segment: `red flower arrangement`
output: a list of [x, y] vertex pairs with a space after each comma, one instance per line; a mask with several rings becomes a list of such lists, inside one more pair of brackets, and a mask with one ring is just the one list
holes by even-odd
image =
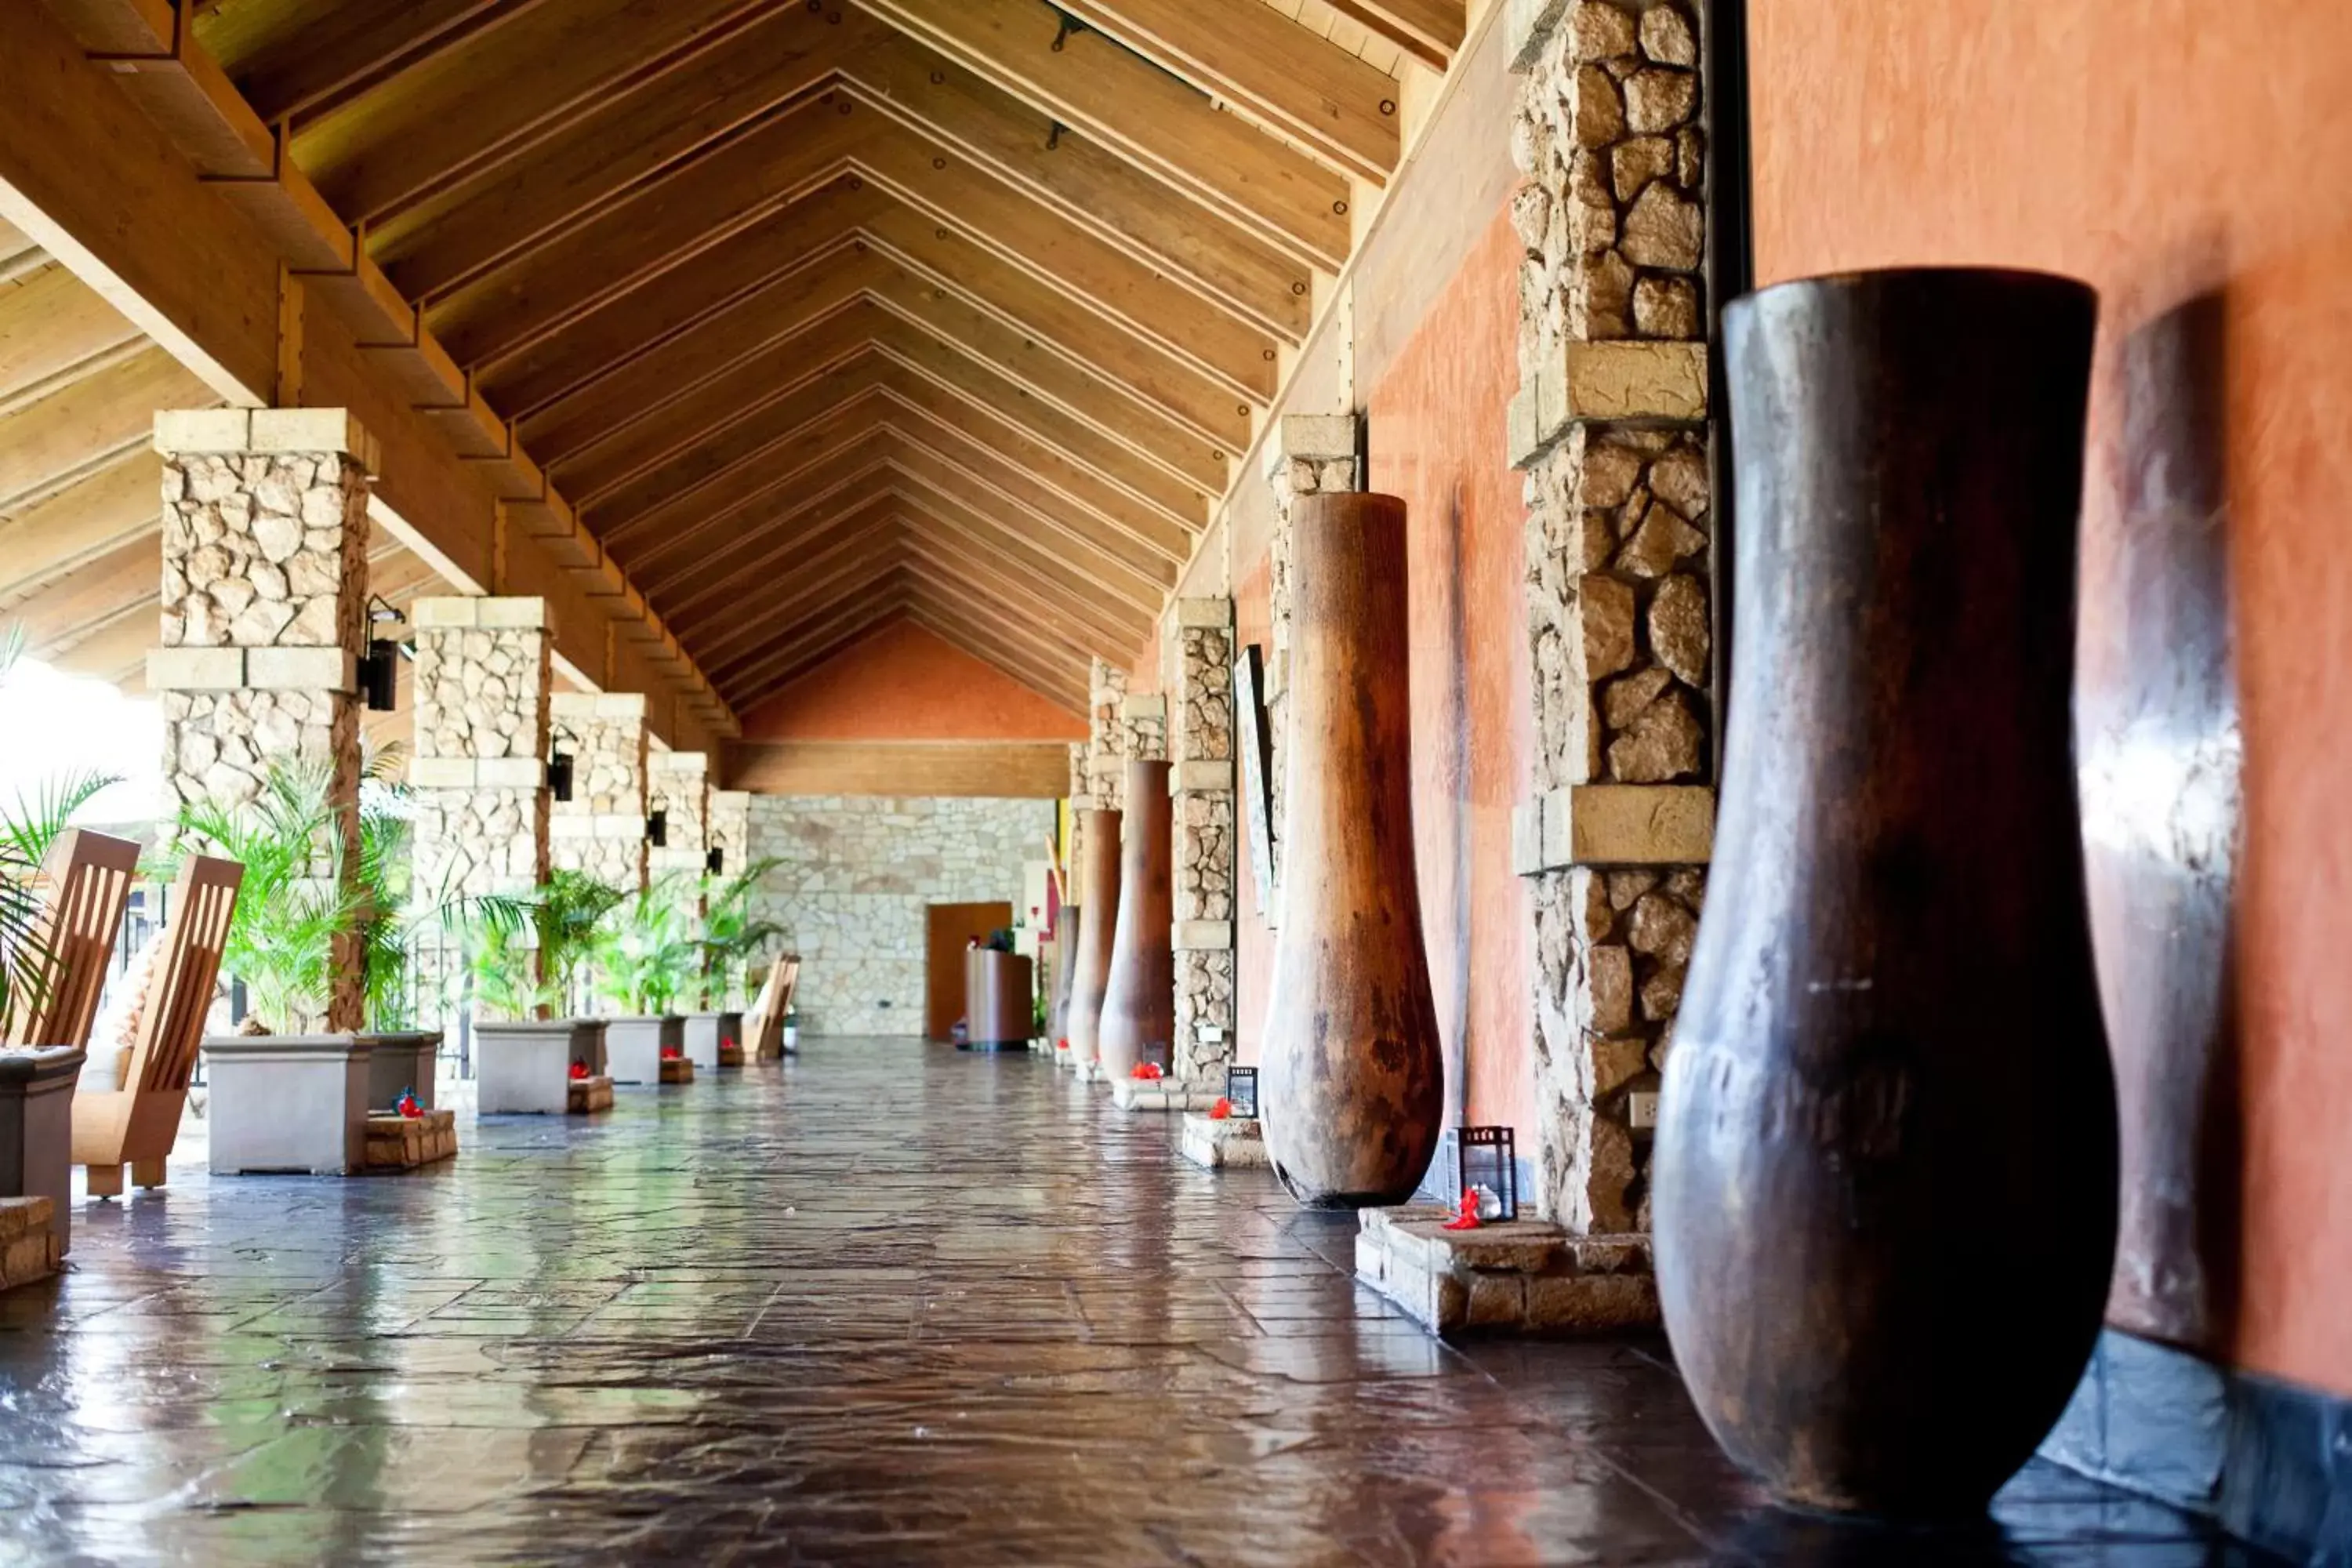
[[1156, 1080], [1164, 1078], [1164, 1071], [1159, 1065], [1149, 1062], [1143, 1062], [1136, 1065], [1131, 1073], [1133, 1079], [1140, 1080]]
[[403, 1119], [422, 1119], [424, 1112], [412, 1089], [405, 1089], [396, 1102], [394, 1109]]
[[1213, 1120], [1225, 1120], [1231, 1117], [1233, 1109], [1230, 1099], [1221, 1096], [1215, 1101], [1208, 1113], [1209, 1117]]
[[684, 1054], [682, 1048], [675, 1046], [662, 1046], [659, 1052], [660, 1059], [667, 1060], [681, 1059]]
[[575, 1060], [570, 1065], [569, 1075], [572, 1080], [583, 1080], [589, 1079], [592, 1075], [586, 1062]]
[[1475, 1190], [1465, 1188], [1463, 1194], [1457, 1216], [1444, 1223], [1443, 1228], [1451, 1231], [1479, 1228], [1482, 1223], [1478, 1216], [1478, 1199]]
[[1070, 1049], [1070, 1043], [1066, 1037], [1062, 1037], [1057, 1040], [1055, 1048], [1064, 1051]]

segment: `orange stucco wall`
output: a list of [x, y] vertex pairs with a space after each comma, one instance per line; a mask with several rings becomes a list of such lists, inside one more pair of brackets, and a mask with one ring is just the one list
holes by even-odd
[[[2207, 394], [2218, 460], [2244, 747], [2244, 813], [2236, 927], [2236, 1107], [2216, 1101], [2238, 1149], [2231, 1221], [2207, 1229], [2201, 1267], [2234, 1280], [2232, 1310], [2217, 1319], [2210, 1347], [2260, 1370], [2352, 1394], [2352, 8], [2319, 5], [2292, 11], [2162, 0], [2125, 6], [2088, 0], [1750, 0], [1759, 279], [1905, 262], [2001, 263], [2074, 273], [2101, 289], [2103, 318], [2084, 506], [2084, 679], [2123, 637], [2130, 591], [2117, 564], [2126, 492], [2130, 349], [2194, 311], [2211, 314], [2221, 343]], [[2149, 1101], [2147, 1045], [2126, 1027], [2115, 1041], [2131, 1144], [2135, 1107]], [[2118, 1279], [2124, 1326], [2163, 1331], [2130, 1308], [2130, 1281]]]
[[[1524, 886], [1510, 871], [1510, 811], [1527, 772], [1532, 726], [1524, 630], [1521, 480], [1507, 462], [1506, 405], [1517, 386], [1517, 243], [1505, 213], [1495, 213], [1400, 353], [1381, 368], [1368, 398], [1370, 487], [1407, 500], [1413, 811], [1422, 912], [1437, 1011], [1447, 1053], [1451, 1116], [1517, 1126], [1532, 1149], [1534, 1115], [1529, 915]], [[1237, 990], [1242, 1059], [1255, 1060], [1267, 1000], [1272, 949], [1244, 858]], [[1242, 642], [1267, 641], [1267, 567], [1264, 555], [1235, 566], [1236, 628]]]
[[744, 715], [742, 739], [750, 742], [796, 740], [1085, 740], [1087, 732], [1084, 716], [1067, 711], [982, 661], [917, 626], [900, 621], [852, 646]]

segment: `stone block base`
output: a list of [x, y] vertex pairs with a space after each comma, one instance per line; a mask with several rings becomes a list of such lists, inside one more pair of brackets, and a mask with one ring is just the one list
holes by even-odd
[[0, 1291], [44, 1279], [57, 1272], [61, 1262], [59, 1243], [53, 1227], [54, 1202], [48, 1196], [0, 1197]]
[[662, 1084], [690, 1084], [695, 1081], [695, 1063], [688, 1058], [667, 1058], [660, 1059], [658, 1081]]
[[568, 1096], [567, 1111], [571, 1113], [588, 1113], [611, 1109], [614, 1102], [613, 1080], [606, 1076], [594, 1076], [585, 1079], [568, 1080]]
[[1185, 1158], [1204, 1168], [1265, 1168], [1270, 1165], [1259, 1122], [1254, 1119], [1227, 1118], [1220, 1121], [1198, 1111], [1186, 1113], [1182, 1129], [1181, 1152]]
[[1110, 1081], [1114, 1104], [1120, 1110], [1136, 1112], [1160, 1112], [1164, 1113], [1204, 1111], [1213, 1106], [1223, 1090], [1200, 1085], [1189, 1086], [1172, 1079], [1141, 1079], [1128, 1078]]
[[419, 1117], [408, 1118], [394, 1114], [368, 1116], [366, 1124], [365, 1165], [371, 1171], [412, 1169], [456, 1156], [458, 1149], [453, 1110], [431, 1110]]
[[1656, 1326], [1660, 1317], [1649, 1236], [1574, 1237], [1549, 1222], [1525, 1220], [1454, 1232], [1443, 1228], [1451, 1215], [1442, 1207], [1423, 1205], [1363, 1211], [1356, 1248], [1358, 1279], [1395, 1301], [1425, 1327], [1443, 1337], [1466, 1333], [1586, 1334]]

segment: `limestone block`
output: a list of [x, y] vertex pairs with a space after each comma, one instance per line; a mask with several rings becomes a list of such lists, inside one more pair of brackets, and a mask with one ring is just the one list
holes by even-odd
[[161, 410], [155, 414], [152, 444], [159, 453], [184, 455], [215, 453], [223, 455], [247, 451], [250, 433], [250, 411], [240, 407], [196, 410]]
[[169, 647], [150, 649], [146, 659], [146, 681], [150, 690], [235, 690], [245, 685], [246, 651], [236, 647]]
[[1696, 422], [1706, 417], [1707, 350], [1704, 343], [1655, 342], [1570, 342], [1565, 349], [1563, 381], [1567, 416], [1578, 420], [1654, 420]]
[[338, 647], [279, 647], [251, 648], [245, 658], [245, 686], [254, 689], [302, 689], [347, 693], [357, 690], [356, 658], [351, 650]]

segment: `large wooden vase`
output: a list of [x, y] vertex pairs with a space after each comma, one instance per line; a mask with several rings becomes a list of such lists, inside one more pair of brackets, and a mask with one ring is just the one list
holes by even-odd
[[1444, 1075], [1422, 932], [1411, 816], [1405, 506], [1393, 497], [1349, 492], [1300, 498], [1294, 512], [1292, 626], [1281, 858], [1281, 910], [1261, 1072], [1262, 1123], [1275, 1171], [1296, 1198], [1314, 1207], [1398, 1204], [1412, 1194], [1434, 1153], [1443, 1117]]
[[[1109, 976], [1114, 921], [1106, 917], [1080, 923], [1066, 1028], [1073, 1067], [1085, 1068], [1097, 1060], [1099, 1025]], [[1120, 893], [1121, 813], [1091, 807], [1081, 814], [1079, 853], [1082, 894], [1087, 906], [1102, 912], [1116, 909]]]
[[1165, 1071], [1171, 1065], [1173, 1025], [1171, 828], [1168, 761], [1129, 759], [1125, 773], [1125, 810], [1118, 899], [1108, 978], [1098, 1031], [1098, 1055], [1105, 1076], [1117, 1079], [1130, 1077], [1139, 1062], [1151, 1062]]
[[1801, 281], [1765, 289], [1725, 311], [1738, 479], [1737, 622], [1722, 803], [1705, 914], [1674, 1035], [1652, 1173], [1658, 1270], [1665, 1321], [1681, 1371], [1727, 1453], [1784, 1500], [1822, 1509], [1913, 1517], [1976, 1510], [2032, 1453], [2073, 1392], [2100, 1323], [2116, 1232], [2116, 1111], [2093, 970], [2070, 731], [2076, 532], [2095, 296], [2062, 278], [1978, 270], [1911, 270]]

